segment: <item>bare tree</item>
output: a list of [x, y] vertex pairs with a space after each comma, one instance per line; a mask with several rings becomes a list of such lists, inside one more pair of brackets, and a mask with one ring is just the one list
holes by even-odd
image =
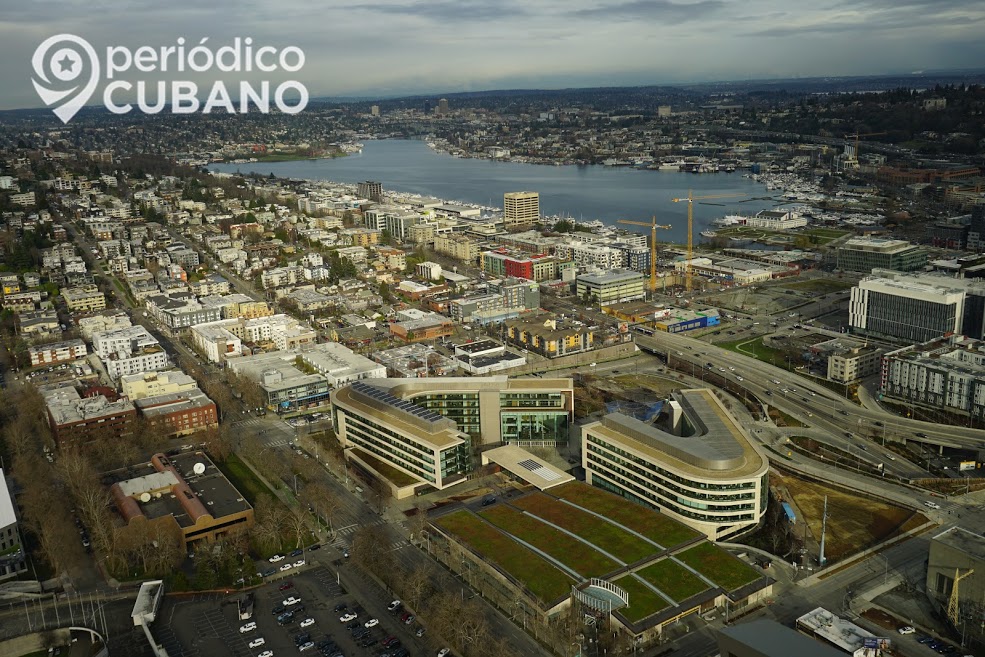
[[329, 525], [329, 530], [334, 533], [334, 520], [337, 513], [342, 507], [342, 501], [326, 483], [317, 480], [307, 484], [301, 492], [301, 501], [310, 506], [316, 515], [324, 519]]

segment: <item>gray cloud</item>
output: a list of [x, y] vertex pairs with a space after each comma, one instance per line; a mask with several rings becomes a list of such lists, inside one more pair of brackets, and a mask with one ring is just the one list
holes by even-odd
[[39, 42], [63, 31], [84, 37], [100, 49], [110, 45], [172, 45], [179, 36], [191, 43], [207, 36], [216, 48], [237, 36], [252, 36], [257, 44], [303, 47], [307, 63], [297, 76], [314, 96], [434, 93], [496, 88], [584, 86], [825, 75], [846, 75], [979, 66], [985, 59], [985, 2], [978, 0], [570, 0], [331, 0], [317, 4], [304, 0], [174, 0], [152, 3], [141, 0], [38, 0], [9, 7], [15, 0], [0, 0], [0, 70], [0, 109], [40, 106], [30, 82], [30, 58]]
[[726, 3], [721, 0], [701, 0], [691, 3], [681, 3], [668, 0], [628, 0], [630, 1], [577, 10], [574, 14], [579, 17], [593, 19], [638, 20], [657, 21], [662, 23], [675, 24], [696, 20], [725, 7]]

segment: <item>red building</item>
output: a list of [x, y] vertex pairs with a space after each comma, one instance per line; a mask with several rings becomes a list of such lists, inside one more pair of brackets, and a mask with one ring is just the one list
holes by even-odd
[[136, 400], [134, 403], [138, 410], [155, 428], [174, 436], [182, 436], [206, 429], [218, 427], [218, 416], [215, 404], [198, 387], [188, 391], [172, 393]]

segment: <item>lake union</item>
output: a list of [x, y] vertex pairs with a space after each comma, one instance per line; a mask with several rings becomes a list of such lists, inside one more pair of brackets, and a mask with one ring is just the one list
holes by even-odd
[[614, 224], [619, 219], [649, 222], [652, 215], [656, 215], [657, 223], [673, 225], [673, 229], [658, 232], [658, 241], [686, 242], [687, 203], [671, 203], [672, 198], [686, 196], [690, 188], [696, 196], [734, 193], [735, 197], [694, 203], [695, 241], [699, 240], [697, 233], [709, 226], [712, 219], [733, 213], [750, 214], [777, 205], [763, 185], [738, 173], [694, 174], [669, 171], [639, 170], [625, 167], [537, 165], [454, 157], [433, 151], [425, 142], [413, 140], [367, 140], [361, 153], [341, 158], [262, 163], [216, 164], [209, 166], [214, 171], [252, 173], [289, 178], [355, 183], [366, 180], [381, 181], [385, 190], [414, 193], [454, 201], [501, 207], [504, 192], [529, 190], [539, 192], [541, 213]]

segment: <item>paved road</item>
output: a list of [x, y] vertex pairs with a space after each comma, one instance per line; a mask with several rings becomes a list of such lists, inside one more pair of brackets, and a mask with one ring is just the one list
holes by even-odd
[[[842, 431], [858, 431], [860, 427], [877, 427], [876, 422], [892, 423], [888, 439], [911, 440], [977, 450], [985, 447], [985, 431], [930, 423], [896, 416], [881, 410], [861, 407], [839, 396], [827, 388], [806, 378], [738, 353], [717, 347], [686, 336], [659, 332], [651, 336], [636, 334], [636, 342], [641, 348], [667, 356], [678, 367], [705, 368], [710, 361], [717, 367], [736, 368], [729, 373], [743, 377], [741, 384], [748, 392], [778, 408], [799, 417], [806, 417], [807, 413], [823, 413], [829, 423]], [[801, 392], [785, 395], [780, 391], [784, 388]], [[927, 437], [919, 437], [916, 433], [924, 433]]]

